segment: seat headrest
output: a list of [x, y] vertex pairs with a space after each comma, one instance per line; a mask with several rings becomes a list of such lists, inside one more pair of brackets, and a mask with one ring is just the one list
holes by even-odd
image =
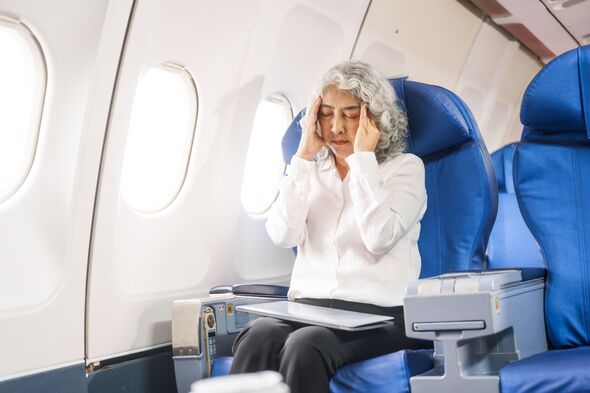
[[408, 147], [408, 151], [423, 158], [457, 148], [475, 139], [477, 127], [474, 126], [474, 121], [465, 104], [453, 93], [442, 87], [407, 80], [403, 78], [391, 80], [400, 102], [405, 109], [408, 117], [408, 124], [410, 133]]
[[[441, 87], [407, 80], [403, 78], [398, 78], [390, 81], [395, 90], [400, 104], [406, 111], [408, 118], [409, 132], [408, 151], [422, 158], [455, 149], [476, 138], [477, 128], [470, 112], [466, 109], [466, 105], [453, 93]], [[283, 156], [285, 162], [290, 163], [291, 158], [296, 152], [301, 135], [301, 128], [299, 123], [305, 112], [301, 111], [295, 118], [287, 130], [282, 140]]]
[[576, 142], [590, 142], [590, 44], [567, 52], [557, 57], [545, 66], [530, 83], [524, 94], [521, 109], [521, 121], [525, 127], [522, 138], [523, 141], [534, 141], [538, 140], [569, 143]]
[[498, 191], [501, 193], [506, 193], [513, 194], [515, 193], [513, 181], [513, 175], [512, 171], [513, 163], [513, 159], [516, 147], [516, 142], [511, 144], [507, 145], [491, 154], [491, 156], [495, 172], [498, 185]]

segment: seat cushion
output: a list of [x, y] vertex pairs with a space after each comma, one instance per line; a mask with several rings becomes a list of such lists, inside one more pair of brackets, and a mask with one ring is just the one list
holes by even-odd
[[[426, 349], [424, 350], [405, 350], [348, 365], [339, 369], [330, 382], [330, 393], [358, 393], [365, 392], [378, 393], [383, 392], [410, 393], [409, 378], [433, 368], [432, 355], [433, 350]], [[211, 377], [226, 375], [229, 373], [233, 357], [226, 356], [215, 359], [212, 368]]]
[[551, 350], [508, 365], [500, 370], [501, 393], [571, 393], [590, 392], [590, 347], [586, 346], [572, 349], [558, 350]]
[[423, 350], [404, 350], [348, 365], [339, 369], [330, 382], [330, 393], [359, 393], [363, 392], [379, 393], [392, 392], [401, 393], [410, 392], [410, 377], [423, 373], [433, 367], [432, 356], [432, 350], [427, 349]]

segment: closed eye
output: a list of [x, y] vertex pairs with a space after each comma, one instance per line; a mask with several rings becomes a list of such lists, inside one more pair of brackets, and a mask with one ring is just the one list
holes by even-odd
[[353, 110], [349, 111], [344, 111], [344, 115], [347, 119], [348, 118], [354, 119], [359, 117], [360, 115], [360, 111], [358, 110]]

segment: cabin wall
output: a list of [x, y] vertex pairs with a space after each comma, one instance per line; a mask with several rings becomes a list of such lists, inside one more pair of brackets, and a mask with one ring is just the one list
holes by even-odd
[[[130, 2], [120, 1], [115, 9], [106, 1], [81, 2], [72, 0], [58, 0], [46, 3], [35, 1], [2, 1], [0, 5], [0, 15], [9, 16], [25, 24], [38, 42], [45, 58], [47, 85], [36, 146], [32, 152], [32, 165], [23, 182], [9, 198], [0, 204], [0, 354], [0, 381], [30, 372], [84, 363], [85, 298], [88, 249], [104, 127], [129, 10]], [[94, 119], [86, 116], [90, 107], [100, 117]]]
[[[368, 1], [264, 1], [207, 3], [190, 0], [165, 1], [145, 0], [135, 4], [118, 80], [105, 145], [92, 240], [88, 297], [86, 354], [89, 361], [96, 361], [116, 355], [170, 343], [171, 302], [176, 299], [206, 296], [213, 285], [250, 281], [288, 282], [294, 256], [291, 250], [277, 248], [264, 232], [264, 216], [250, 216], [244, 212], [240, 199], [244, 163], [256, 108], [269, 93], [278, 92], [287, 97], [296, 112], [304, 107], [314, 82], [330, 64], [349, 58]], [[170, 204], [155, 212], [138, 211], [124, 196], [124, 164], [135, 94], [142, 77], [150, 68], [166, 62], [181, 65], [194, 80], [198, 97], [198, 106], [194, 136], [184, 179]], [[161, 159], [156, 148], [153, 159]]]
[[519, 139], [522, 128], [519, 121], [520, 99], [525, 88], [543, 64], [526, 49], [496, 26], [468, 1], [444, 0], [427, 0], [416, 2], [401, 0], [373, 0], [371, 4], [352, 57], [370, 62], [376, 66], [387, 76], [407, 76], [413, 80], [440, 85], [454, 91], [466, 102], [473, 112], [489, 151], [493, 151], [506, 144]]

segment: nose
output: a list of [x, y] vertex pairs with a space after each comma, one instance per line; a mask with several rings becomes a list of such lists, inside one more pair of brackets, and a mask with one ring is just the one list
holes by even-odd
[[332, 120], [331, 131], [336, 135], [340, 134], [344, 132], [344, 123], [340, 116], [339, 116], [334, 115]]

